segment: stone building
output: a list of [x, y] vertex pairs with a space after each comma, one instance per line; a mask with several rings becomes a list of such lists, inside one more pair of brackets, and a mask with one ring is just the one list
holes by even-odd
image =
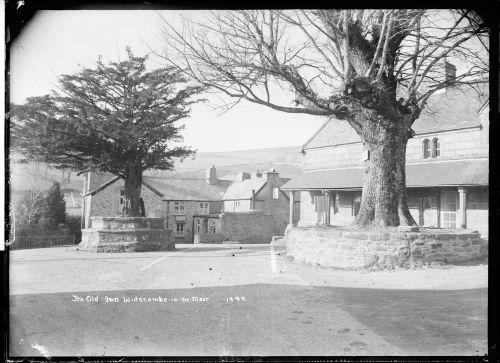
[[[283, 184], [289, 180], [288, 178], [280, 178], [278, 173], [273, 169], [266, 172], [239, 173], [230, 183], [222, 198], [223, 212], [217, 216], [211, 215], [206, 216], [200, 215], [194, 215], [194, 238], [196, 242], [220, 242], [230, 240], [238, 240], [244, 242], [255, 242], [270, 241], [273, 235], [283, 235], [289, 220], [289, 195], [280, 189]], [[296, 212], [299, 213], [299, 205], [295, 203]]]
[[[198, 242], [214, 243], [226, 241], [269, 242], [273, 235], [282, 235], [288, 222], [289, 206], [288, 195], [278, 188], [290, 179], [280, 178], [278, 173], [273, 170], [265, 173], [252, 173], [239, 173], [239, 180], [227, 180], [217, 177], [216, 167], [208, 168], [205, 179], [183, 178], [164, 178], [143, 176], [141, 195], [145, 206], [145, 216], [150, 217], [160, 217], [165, 219], [165, 228], [172, 229], [176, 243], [189, 243]], [[91, 216], [117, 216], [121, 214], [124, 200], [124, 181], [118, 177], [114, 177], [108, 174], [101, 175], [85, 173], [82, 209], [82, 228], [91, 228]]]
[[[469, 87], [450, 87], [433, 95], [427, 108], [413, 126], [414, 136], [408, 142], [406, 157], [406, 178], [408, 202], [411, 214], [419, 225], [446, 228], [465, 228], [478, 230], [484, 238], [488, 236], [488, 213], [489, 107], [487, 95], [479, 96], [477, 92]], [[282, 189], [291, 193], [291, 201], [297, 194], [301, 197], [299, 226], [306, 226], [326, 224], [343, 225], [351, 223], [359, 211], [363, 178], [363, 162], [370, 157], [360, 139], [346, 121], [329, 119], [306, 141], [301, 150], [303, 157], [303, 173], [285, 184]]]

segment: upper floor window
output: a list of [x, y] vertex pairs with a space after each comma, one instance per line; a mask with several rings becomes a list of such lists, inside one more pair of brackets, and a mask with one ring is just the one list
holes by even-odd
[[240, 201], [235, 201], [235, 211], [239, 211], [240, 207]]
[[438, 138], [433, 138], [432, 141], [432, 156], [433, 158], [441, 156], [440, 155], [440, 142]]
[[279, 188], [275, 187], [273, 189], [273, 194], [272, 198], [275, 199], [279, 199]]
[[125, 191], [126, 190], [122, 189], [120, 191], [120, 206], [123, 205], [125, 196]]
[[423, 152], [423, 157], [424, 159], [431, 158], [429, 157], [435, 158], [440, 156], [440, 142], [438, 138], [433, 138], [432, 140], [426, 139], [424, 139], [422, 144]]
[[185, 214], [185, 202], [174, 202], [174, 214]]
[[431, 156], [430, 147], [430, 141], [428, 139], [424, 139], [423, 142], [422, 146], [423, 148], [423, 158], [426, 159], [430, 157]]
[[200, 214], [209, 214], [209, 203], [207, 202], [200, 202], [198, 208], [199, 215]]

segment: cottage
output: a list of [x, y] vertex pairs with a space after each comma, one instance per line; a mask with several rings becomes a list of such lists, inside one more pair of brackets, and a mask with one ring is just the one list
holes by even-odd
[[[273, 170], [265, 173], [239, 173], [237, 178], [217, 178], [216, 167], [208, 168], [205, 179], [183, 178], [162, 178], [147, 176], [143, 177], [141, 197], [145, 203], [145, 216], [165, 218], [165, 228], [172, 229], [176, 243], [214, 243], [226, 241], [269, 242], [273, 235], [283, 234], [288, 222], [288, 195], [279, 189], [288, 179], [279, 177], [278, 173]], [[123, 206], [125, 193], [123, 180], [108, 174], [101, 175], [87, 173], [85, 177], [82, 208], [82, 228], [91, 228], [91, 216], [119, 216]], [[296, 207], [298, 216], [298, 204]]]
[[[204, 216], [198, 215], [194, 217], [195, 231], [195, 242], [221, 242], [226, 240], [248, 242], [269, 242], [274, 235], [283, 235], [288, 223], [289, 207], [289, 195], [281, 190], [281, 186], [290, 179], [280, 178], [278, 173], [273, 169], [266, 172], [239, 173], [235, 178], [231, 178], [231, 183], [222, 197], [223, 211], [219, 216]], [[299, 205], [295, 204], [297, 216], [299, 212]]]
[[[411, 214], [419, 225], [432, 227], [477, 229], [486, 239], [488, 234], [488, 157], [489, 106], [486, 95], [480, 96], [470, 88], [450, 87], [432, 97], [429, 107], [413, 125], [414, 137], [409, 140], [406, 155], [406, 178], [408, 202]], [[285, 184], [281, 189], [290, 192], [292, 202], [295, 196], [300, 195], [301, 201], [299, 226], [318, 225], [343, 225], [351, 223], [359, 212], [363, 175], [363, 162], [370, 157], [356, 133], [345, 121], [329, 119], [319, 129], [302, 147], [303, 159], [303, 173]]]

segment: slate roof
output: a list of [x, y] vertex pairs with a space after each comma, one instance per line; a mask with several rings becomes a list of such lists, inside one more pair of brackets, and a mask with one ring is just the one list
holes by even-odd
[[445, 92], [433, 95], [430, 99], [428, 106], [422, 113], [421, 117], [417, 120], [412, 127], [416, 134], [420, 134], [451, 130], [480, 126], [480, 110], [489, 96], [487, 95], [479, 97], [477, 93], [469, 87], [464, 88], [452, 87]]
[[223, 200], [233, 200], [248, 199], [252, 198], [252, 190], [255, 190], [255, 194], [266, 184], [267, 180], [265, 177], [260, 178], [254, 178], [246, 179], [242, 181], [229, 181], [230, 185], [224, 193]]
[[[435, 162], [428, 162], [416, 164], [408, 164], [406, 167], [406, 182], [407, 187], [461, 186], [481, 186], [488, 185], [488, 159], [482, 158], [480, 159], [459, 160]], [[334, 189], [358, 189], [362, 188], [363, 176], [363, 167], [348, 168], [331, 170], [311, 171], [307, 171], [289, 181], [281, 187], [285, 190]]]
[[230, 181], [218, 180], [217, 184], [211, 185], [207, 183], [205, 179], [160, 178], [151, 177], [145, 176], [143, 179], [144, 183], [150, 186], [162, 194], [162, 200], [178, 200], [187, 201], [191, 200], [196, 201], [220, 201], [225, 191], [231, 183]]
[[[418, 120], [416, 120], [412, 127], [416, 134], [422, 134], [446, 131], [472, 127], [476, 127], [480, 125], [480, 112], [488, 99], [488, 95], [478, 96], [477, 92], [470, 87], [451, 87], [445, 91], [433, 95]], [[302, 147], [302, 149], [313, 148], [356, 142], [360, 141], [359, 137], [346, 121], [333, 119], [329, 119], [310, 137]]]

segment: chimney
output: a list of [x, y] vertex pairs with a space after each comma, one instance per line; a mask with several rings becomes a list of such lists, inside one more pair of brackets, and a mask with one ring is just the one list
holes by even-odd
[[444, 72], [445, 80], [447, 83], [452, 82], [456, 79], [456, 66], [444, 60]]
[[237, 174], [237, 181], [243, 181], [247, 179], [250, 179], [250, 173], [246, 172], [241, 172]]
[[272, 168], [265, 172], [264, 171], [265, 177], [267, 180], [272, 186], [272, 187], [277, 186], [277, 180], [279, 177], [279, 173], [274, 170], [276, 169]]
[[207, 184], [212, 185], [213, 185], [217, 184], [218, 178], [217, 180], [217, 175], [215, 166], [213, 165], [212, 167], [207, 169], [206, 176], [206, 180]]
[[257, 178], [261, 178], [262, 176], [262, 172], [259, 170], [256, 171], [251, 174], [251, 178], [253, 179]]

